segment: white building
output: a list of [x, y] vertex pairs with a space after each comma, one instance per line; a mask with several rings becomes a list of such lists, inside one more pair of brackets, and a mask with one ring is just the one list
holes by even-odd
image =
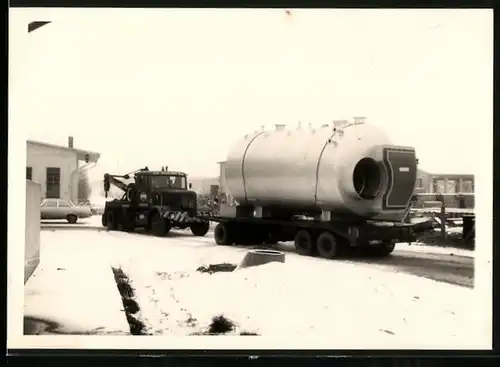
[[81, 172], [93, 167], [98, 161], [101, 154], [85, 150], [73, 148], [73, 138], [69, 137], [67, 147], [29, 140], [27, 142], [27, 157], [26, 178], [40, 184], [42, 191], [42, 198], [58, 198], [70, 200], [76, 203], [78, 199], [78, 185], [79, 175]]

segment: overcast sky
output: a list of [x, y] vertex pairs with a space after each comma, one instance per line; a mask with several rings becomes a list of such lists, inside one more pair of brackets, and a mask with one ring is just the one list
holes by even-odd
[[[282, 10], [52, 10], [11, 10], [10, 30], [17, 33], [10, 45], [10, 124], [24, 127], [26, 138], [66, 145], [68, 135], [74, 135], [75, 147], [101, 152], [101, 160], [91, 176], [100, 179], [103, 172], [123, 173], [146, 165], [153, 169], [168, 164], [171, 169], [184, 171], [193, 176], [214, 176], [218, 174], [216, 162], [225, 158], [227, 150], [235, 139], [261, 126], [279, 123], [296, 125], [299, 120], [320, 124], [334, 120], [362, 116], [385, 129], [395, 144], [415, 146], [422, 169], [437, 172], [475, 173], [480, 159], [491, 152], [493, 111], [493, 11], [482, 10], [293, 10], [290, 17]], [[53, 20], [50, 24], [28, 35], [25, 28], [29, 20]]]

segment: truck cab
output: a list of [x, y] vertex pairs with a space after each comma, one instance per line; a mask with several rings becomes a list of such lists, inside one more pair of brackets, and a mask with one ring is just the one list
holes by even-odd
[[190, 189], [191, 185], [187, 183], [187, 176], [184, 172], [166, 171], [145, 171], [136, 173], [135, 178], [135, 188], [140, 202], [148, 202], [151, 204], [175, 210], [183, 210], [187, 211], [192, 215], [196, 215], [197, 205], [197, 196], [195, 192]]

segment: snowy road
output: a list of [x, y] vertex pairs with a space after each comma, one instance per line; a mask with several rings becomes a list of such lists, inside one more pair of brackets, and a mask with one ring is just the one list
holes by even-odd
[[[356, 264], [354, 263], [370, 264], [374, 267], [395, 272], [401, 272], [438, 281], [461, 286], [470, 287], [474, 287], [474, 252], [466, 250], [435, 247], [416, 245], [398, 244], [395, 251], [390, 257], [383, 259], [357, 258], [353, 258], [338, 260], [347, 263]], [[212, 247], [217, 245], [215, 244], [211, 233], [202, 238], [195, 238], [187, 231], [174, 231], [170, 234], [170, 238], [183, 242], [186, 246], [193, 247], [198, 247], [202, 244]], [[296, 257], [293, 243], [290, 242], [286, 243], [280, 243], [269, 248], [292, 254]], [[264, 248], [261, 246], [257, 247], [253, 246], [239, 246], [232, 249], [239, 251], [245, 251], [255, 248]], [[151, 236], [141, 233], [135, 233], [130, 236]], [[318, 259], [314, 259], [314, 261], [328, 262], [333, 260]]]
[[[398, 244], [392, 256], [384, 259], [350, 258], [342, 262], [371, 264], [376, 267], [396, 272], [401, 272], [431, 279], [437, 281], [468, 287], [474, 287], [474, 251], [430, 246]], [[100, 216], [94, 216], [88, 219], [83, 219], [80, 223], [71, 225], [63, 221], [43, 221], [43, 230], [68, 229], [85, 229], [107, 231], [102, 227]], [[206, 244], [206, 246], [215, 246], [212, 233], [202, 238], [193, 238], [189, 231], [172, 231], [170, 237], [180, 241], [187, 242], [186, 246], [193, 246], [192, 242]], [[271, 248], [289, 253], [295, 253], [293, 243], [281, 243]], [[134, 233], [129, 236], [149, 236], [142, 233]], [[247, 246], [238, 248], [245, 250], [252, 248]], [[328, 260], [317, 259], [323, 261], [330, 261]]]
[[[376, 267], [393, 271], [406, 273], [442, 282], [468, 287], [474, 287], [474, 261], [473, 252], [470, 254], [464, 254], [459, 252], [454, 249], [432, 249], [425, 248], [425, 250], [435, 252], [423, 252], [422, 246], [416, 245], [408, 246], [405, 244], [398, 244], [393, 254], [387, 258], [383, 259], [351, 258], [343, 261], [351, 263], [359, 263], [370, 264]], [[284, 251], [294, 252], [293, 244], [287, 243], [285, 244], [279, 244], [272, 248]], [[404, 249], [397, 249], [401, 247]]]
[[472, 347], [483, 340], [486, 326], [477, 320], [478, 314], [471, 311], [471, 299], [475, 299], [473, 289], [435, 281], [426, 278], [440, 278], [446, 282], [471, 286], [473, 260], [457, 249], [452, 256], [449, 249], [427, 249], [421, 246], [403, 246], [391, 258], [381, 260], [369, 259], [329, 260], [301, 256], [294, 253], [289, 244], [279, 244], [277, 248], [286, 251], [286, 264], [274, 263], [227, 273], [206, 274], [195, 271], [202, 265], [225, 263], [238, 264], [249, 247], [229, 247], [217, 246], [211, 237], [193, 237], [187, 232], [174, 232], [166, 238], [159, 238], [139, 233], [131, 233], [81, 230], [75, 229], [47, 229], [41, 232], [42, 254], [78, 253], [81, 260], [96, 258], [114, 268], [121, 268], [128, 277], [140, 310], [135, 316], [146, 326], [145, 331], [151, 335], [182, 336], [202, 334], [208, 330], [213, 317], [222, 314], [235, 323], [234, 330], [229, 335], [245, 332], [270, 337], [297, 335], [309, 335], [330, 338], [337, 348], [377, 347], [372, 343], [385, 343], [383, 347], [459, 348]]

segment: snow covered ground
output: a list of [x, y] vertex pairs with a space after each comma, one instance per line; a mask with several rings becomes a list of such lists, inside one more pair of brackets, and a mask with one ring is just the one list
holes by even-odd
[[227, 273], [210, 274], [195, 272], [199, 266], [218, 263], [239, 263], [247, 249], [216, 246], [211, 238], [195, 238], [185, 235], [161, 239], [133, 234], [107, 232], [106, 242], [119, 242], [123, 253], [122, 259], [114, 258], [115, 266], [121, 266], [132, 282], [141, 311], [140, 316], [153, 335], [185, 336], [205, 332], [213, 317], [222, 314], [238, 325], [233, 334], [245, 331], [268, 337], [283, 337], [293, 335], [299, 337], [318, 336], [330, 339], [333, 346], [348, 348], [371, 347], [383, 341], [386, 348], [472, 348], [488, 336], [486, 325], [477, 320], [478, 314], [473, 309], [474, 290], [437, 282], [364, 264], [304, 257], [288, 252], [285, 264], [274, 263]]
[[40, 324], [51, 325], [49, 333], [56, 334], [67, 334], [118, 335], [129, 334], [130, 330], [123, 311], [123, 306], [109, 263], [111, 254], [98, 232], [82, 231], [42, 231], [40, 237], [41, 242], [40, 263], [32, 276], [24, 286], [24, 316], [32, 320], [41, 320], [42, 322], [33, 322], [35, 329], [39, 328]]
[[[305, 257], [286, 251], [286, 264], [273, 263], [226, 273], [207, 274], [195, 271], [202, 265], [221, 263], [239, 263], [249, 248], [216, 246], [212, 236], [194, 237], [187, 231], [175, 231], [167, 238], [158, 238], [138, 233], [54, 229], [42, 232], [41, 270], [51, 268], [52, 282], [36, 283], [36, 278], [26, 286], [32, 297], [25, 310], [29, 314], [69, 323], [68, 329], [109, 331], [126, 321], [117, 300], [119, 296], [113, 281], [111, 267], [120, 267], [128, 275], [140, 310], [137, 317], [145, 323], [150, 334], [175, 337], [201, 334], [206, 331], [214, 316], [223, 315], [235, 323], [236, 329], [226, 335], [236, 335], [243, 331], [281, 340], [299, 338], [328, 340], [329, 348], [473, 348], [486, 347], [490, 337], [488, 318], [477, 312], [479, 299], [473, 289], [446, 284], [406, 274], [394, 269], [367, 263]], [[80, 280], [78, 288], [68, 284], [69, 272], [56, 271], [60, 267], [82, 271], [90, 269], [89, 276]], [[406, 246], [405, 251], [423, 251], [423, 246]], [[32, 294], [45, 295], [34, 303]], [[108, 327], [105, 321], [114, 319]], [[93, 302], [89, 308], [84, 302]], [[53, 296], [58, 288], [59, 296]], [[107, 317], [113, 311], [115, 316]]]

